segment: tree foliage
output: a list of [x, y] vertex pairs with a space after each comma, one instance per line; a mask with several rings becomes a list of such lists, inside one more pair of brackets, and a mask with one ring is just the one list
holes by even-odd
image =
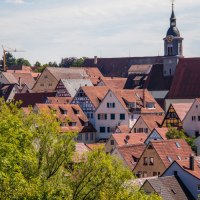
[[83, 66], [84, 60], [85, 62], [86, 57], [77, 58], [75, 57], [70, 57], [66, 58], [62, 59], [62, 60], [59, 66], [62, 67], [68, 68], [69, 67], [79, 67]]
[[156, 199], [160, 199], [155, 195], [148, 196], [134, 188], [131, 184], [127, 184], [133, 177], [132, 173], [116, 158], [106, 154], [103, 150], [98, 149], [88, 154], [83, 156], [81, 160], [77, 163], [73, 162], [75, 146], [74, 137], [77, 136], [73, 133], [60, 133], [60, 123], [53, 112], [49, 113], [42, 112], [36, 113], [30, 108], [28, 115], [18, 108], [18, 103], [6, 103], [1, 98], [0, 103], [0, 199], [5, 200], [9, 199], [32, 200], [36, 199], [41, 200], [55, 199], [78, 200], [88, 199], [101, 200], [111, 200]]

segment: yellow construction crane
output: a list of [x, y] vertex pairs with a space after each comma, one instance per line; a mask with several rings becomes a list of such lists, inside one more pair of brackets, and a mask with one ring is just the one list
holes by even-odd
[[6, 66], [6, 53], [9, 52], [25, 52], [20, 50], [14, 49], [9, 49], [11, 48], [5, 49], [3, 45], [2, 44], [3, 54], [3, 71], [6, 71], [7, 67]]

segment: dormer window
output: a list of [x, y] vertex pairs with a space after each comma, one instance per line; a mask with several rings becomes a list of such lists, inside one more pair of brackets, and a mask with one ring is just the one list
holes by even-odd
[[62, 114], [67, 114], [67, 110], [62, 108], [60, 108], [61, 115]]
[[146, 102], [146, 107], [149, 109], [155, 109], [155, 103], [153, 102]]
[[132, 103], [128, 103], [128, 108], [135, 108], [136, 107], [136, 103], [134, 102], [130, 102]]
[[85, 121], [84, 126], [88, 126], [89, 125], [87, 121], [86, 123]]
[[69, 122], [69, 126], [76, 126], [76, 122]]

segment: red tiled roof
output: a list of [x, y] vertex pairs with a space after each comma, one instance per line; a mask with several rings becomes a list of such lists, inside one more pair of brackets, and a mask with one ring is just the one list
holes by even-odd
[[173, 103], [172, 105], [181, 121], [183, 121], [183, 120], [185, 116], [189, 110], [192, 104], [193, 103]]
[[[191, 154], [193, 154], [193, 152], [190, 147], [184, 139], [172, 139], [170, 140], [152, 141], [151, 141], [150, 145], [152, 144], [153, 147], [156, 151], [166, 167], [168, 167], [172, 162], [172, 161], [182, 159], [180, 160], [188, 159]], [[171, 159], [171, 162], [170, 160], [168, 159]]]
[[130, 131], [130, 127], [129, 129], [128, 125], [119, 125], [121, 126], [117, 126], [115, 130], [118, 129], [119, 129], [121, 133], [129, 133]]
[[200, 179], [200, 166], [199, 168], [200, 163], [196, 160], [194, 160], [194, 170], [192, 170], [191, 171], [190, 166], [189, 162], [190, 163], [189, 159], [185, 160], [178, 160], [174, 161], [177, 162], [180, 167], [187, 172], [199, 179]]
[[124, 89], [127, 79], [128, 78], [115, 78], [117, 77], [110, 78], [105, 77], [101, 79], [105, 85], [106, 86], [110, 88], [111, 89]]
[[158, 115], [142, 115], [141, 117], [147, 125], [151, 131], [152, 130], [155, 128], [158, 128], [161, 124], [163, 120], [164, 116]]
[[37, 103], [45, 103], [45, 102], [48, 96], [49, 97], [54, 97], [55, 95], [55, 93], [51, 92], [53, 93], [19, 93], [15, 94], [14, 99], [16, 101], [22, 101], [21, 107], [24, 107], [33, 106]]
[[134, 158], [138, 160], [141, 156], [143, 152], [144, 151], [146, 146], [142, 143], [140, 144], [135, 144], [129, 145], [117, 146], [116, 148], [124, 160], [130, 168], [132, 171], [135, 166], [137, 162], [133, 160], [135, 159]]
[[164, 128], [155, 128], [155, 129], [163, 139], [163, 140], [167, 140], [166, 133], [168, 132], [168, 128], [162, 127]]
[[72, 100], [74, 98], [70, 97], [47, 97], [47, 103], [54, 104], [69, 104]]
[[[50, 112], [53, 110], [55, 113], [56, 111], [56, 117], [62, 122], [66, 123], [66, 125], [65, 126], [61, 126], [61, 132], [65, 132], [72, 131], [83, 133], [84, 132], [95, 132], [95, 130], [91, 124], [88, 124], [88, 127], [85, 126], [84, 123], [89, 121], [87, 117], [82, 110], [79, 105], [69, 104], [36, 104], [35, 107], [36, 110]], [[72, 122], [76, 122], [76, 126], [70, 126], [69, 123]], [[62, 114], [61, 110], [66, 111], [66, 114]]]
[[133, 144], [144, 143], [144, 142], [147, 137], [148, 136], [144, 133], [120, 133], [118, 134], [112, 134], [113, 137], [117, 144], [118, 145], [124, 145], [126, 144], [125, 140], [126, 142], [127, 140], [128, 144]]
[[108, 88], [105, 86], [85, 86], [81, 87], [81, 88], [93, 104], [96, 108], [98, 107], [100, 103], [103, 99], [107, 93], [108, 92]]
[[[164, 113], [163, 109], [162, 109], [153, 97], [148, 90], [138, 89], [134, 89], [130, 90], [126, 89], [123, 89], [119, 90], [113, 90], [114, 93], [118, 99], [124, 107], [125, 109], [129, 109], [128, 108], [125, 102], [125, 101], [131, 103], [136, 102], [136, 108], [142, 109], [141, 110], [141, 114], [144, 113]], [[144, 99], [144, 94], [145, 96], [145, 102], [155, 103], [155, 109], [149, 109], [145, 107], [144, 107], [143, 103]]]
[[177, 65], [173, 80], [168, 96], [169, 99], [192, 99], [200, 96], [200, 89], [199, 84], [200, 86], [200, 80], [199, 76], [200, 72], [200, 58], [181, 58], [179, 61], [178, 65]]

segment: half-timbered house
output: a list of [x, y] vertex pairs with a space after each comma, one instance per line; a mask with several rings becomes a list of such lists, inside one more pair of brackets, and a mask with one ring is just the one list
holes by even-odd
[[183, 125], [183, 120], [186, 114], [190, 108], [192, 104], [193, 103], [174, 103], [170, 105], [166, 114], [162, 123], [162, 127], [175, 127], [179, 129], [182, 129]]

